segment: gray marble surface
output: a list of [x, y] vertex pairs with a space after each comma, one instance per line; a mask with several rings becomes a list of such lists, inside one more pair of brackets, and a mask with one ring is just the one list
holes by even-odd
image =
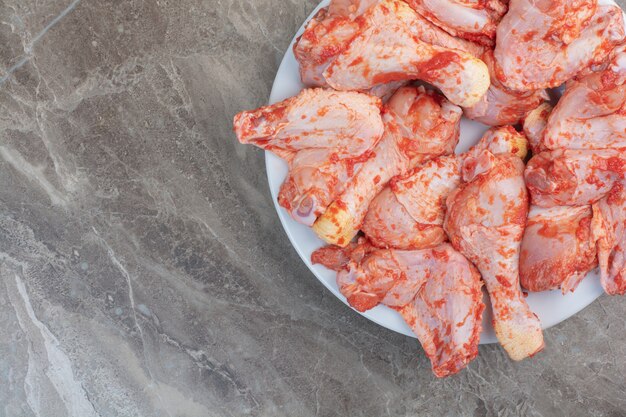
[[268, 191], [262, 152], [237, 144], [231, 129], [233, 114], [265, 103], [277, 66], [293, 34], [315, 4], [309, 0], [125, 0], [0, 0], [0, 416], [401, 416], [626, 416], [626, 300], [604, 296], [573, 318], [545, 332], [547, 349], [532, 360], [513, 364], [498, 346], [480, 347], [480, 357], [459, 375], [443, 380], [435, 379], [417, 341], [381, 328], [344, 306], [315, 279], [296, 255], [281, 228]]

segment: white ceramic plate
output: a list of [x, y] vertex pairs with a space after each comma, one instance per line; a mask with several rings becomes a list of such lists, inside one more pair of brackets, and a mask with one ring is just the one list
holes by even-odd
[[[318, 265], [312, 265], [310, 258], [312, 252], [324, 244], [311, 229], [294, 221], [284, 209], [277, 204], [277, 197], [280, 187], [286, 176], [288, 168], [285, 162], [270, 152], [266, 152], [266, 166], [270, 190], [281, 222], [292, 244], [304, 262], [322, 284], [347, 305], [345, 297], [339, 292], [335, 279], [336, 273]], [[530, 293], [527, 300], [531, 308], [539, 317], [544, 329], [559, 323], [575, 314], [587, 306], [603, 293], [599, 280], [598, 270], [590, 272], [574, 292], [563, 296], [560, 291], [551, 291], [539, 293]], [[294, 56], [292, 47], [295, 40], [304, 30], [304, 23], [294, 38], [284, 57], [277, 73], [269, 100], [270, 104], [280, 101], [298, 94], [304, 87], [300, 79], [297, 62]], [[411, 330], [398, 313], [388, 307], [380, 305], [361, 314], [379, 325], [408, 336], [415, 337]], [[457, 153], [463, 152], [478, 141], [484, 132], [489, 128], [485, 125], [464, 118], [461, 122], [461, 135]], [[491, 323], [490, 309], [486, 309], [486, 313], [483, 318], [483, 331], [481, 335], [481, 344], [497, 342]], [[328, 5], [329, 0], [323, 0], [309, 17], [307, 21], [321, 8]]]

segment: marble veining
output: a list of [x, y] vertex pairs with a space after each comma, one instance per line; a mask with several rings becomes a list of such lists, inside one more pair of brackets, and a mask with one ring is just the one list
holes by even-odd
[[265, 104], [280, 60], [297, 28], [316, 4], [310, 0], [138, 0], [116, 1], [74, 0], [0, 0], [0, 416], [401, 416], [626, 416], [626, 303], [621, 297], [602, 297], [578, 315], [545, 332], [547, 349], [531, 360], [513, 364], [498, 346], [482, 346], [478, 359], [459, 375], [443, 380], [435, 379], [416, 341], [377, 326], [346, 307], [320, 284], [298, 258], [281, 228], [269, 194], [261, 151], [237, 144], [232, 131], [232, 117], [237, 111]]

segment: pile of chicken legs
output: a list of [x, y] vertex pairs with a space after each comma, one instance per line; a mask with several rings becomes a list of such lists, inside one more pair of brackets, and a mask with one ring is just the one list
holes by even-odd
[[[608, 294], [626, 293], [626, 46], [622, 11], [617, 6], [601, 5], [595, 0], [333, 0], [313, 17], [293, 47], [306, 90], [280, 103], [235, 115], [234, 128], [239, 141], [271, 151], [288, 162], [289, 171], [277, 199], [295, 221], [311, 227], [328, 245], [314, 252], [311, 260], [337, 272], [337, 285], [352, 307], [361, 312], [382, 304], [398, 311], [415, 333], [439, 378], [459, 372], [477, 355], [484, 306], [483, 283], [493, 308], [493, 326], [500, 344], [514, 361], [531, 357], [544, 347], [540, 321], [527, 304], [524, 291], [574, 290], [589, 271], [599, 265], [602, 285]], [[469, 152], [455, 154], [462, 116], [492, 126]], [[562, 97], [555, 103], [552, 89], [564, 85]]]

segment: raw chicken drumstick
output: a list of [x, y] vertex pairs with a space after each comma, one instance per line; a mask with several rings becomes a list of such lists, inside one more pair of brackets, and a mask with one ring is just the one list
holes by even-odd
[[337, 5], [344, 2], [332, 1], [329, 7], [321, 9], [308, 23], [302, 35], [294, 45], [294, 55], [299, 64], [301, 78], [303, 83], [308, 86], [328, 86], [322, 73], [339, 53], [345, 49], [359, 32], [361, 27], [361, 21], [356, 19], [371, 5], [368, 3], [375, 3], [379, 0], [365, 2], [367, 7], [357, 7], [352, 14], [345, 5]]
[[548, 149], [566, 148], [571, 149], [591, 149], [626, 148], [626, 43], [613, 51], [611, 60], [605, 70], [588, 75], [579, 80], [572, 81], [568, 84], [564, 94], [550, 115], [543, 139], [543, 146]]
[[525, 172], [525, 180], [531, 196], [532, 204], [544, 207], [550, 207], [562, 205], [588, 205], [597, 201], [606, 195], [617, 181], [623, 179], [626, 168], [626, 155], [622, 151], [614, 149], [594, 150], [577, 150], [560, 149], [542, 152], [532, 157], [528, 163]]
[[407, 0], [412, 8], [435, 24], [453, 35], [487, 45], [493, 45], [498, 23], [507, 10], [506, 2], [498, 0], [479, 1], [455, 0]]
[[626, 193], [623, 183], [618, 183], [605, 198], [593, 205], [593, 234], [597, 242], [598, 253], [601, 275], [601, 283], [606, 293], [612, 295], [623, 295], [626, 291]]
[[470, 54], [458, 50], [441, 47], [424, 42], [414, 35], [411, 26], [419, 17], [407, 4], [400, 0], [383, 0], [378, 4], [370, 8], [362, 16], [364, 23], [361, 31], [324, 71], [324, 78], [329, 85], [338, 90], [367, 90], [379, 84], [394, 81], [418, 79], [433, 84], [453, 103], [462, 106], [473, 106], [486, 92], [490, 84], [488, 70], [484, 63]]
[[542, 88], [557, 87], [575, 76], [582, 71], [604, 60], [615, 45], [624, 39], [624, 27], [622, 11], [617, 5], [597, 5], [597, 0], [510, 0], [509, 10], [498, 26], [494, 53], [498, 77], [505, 86], [515, 90], [532, 90]]
[[452, 153], [458, 141], [461, 110], [436, 93], [423, 87], [405, 87], [398, 90], [385, 107], [384, 112], [385, 134], [373, 151], [374, 156], [363, 163], [358, 171], [345, 186], [345, 190], [316, 222], [313, 227], [318, 236], [327, 242], [341, 246], [346, 246], [358, 232], [368, 209], [369, 204], [384, 187], [392, 177], [402, 174], [419, 164], [438, 156]]
[[[324, 86], [328, 85], [323, 75], [324, 71], [361, 31], [364, 27], [364, 19], [361, 15], [380, 0], [359, 1], [355, 0], [332, 0], [328, 8], [321, 9], [312, 20], [308, 22], [304, 32], [294, 45], [294, 54], [299, 65], [302, 82], [308, 86]], [[417, 14], [410, 27], [412, 33], [423, 42], [446, 48], [457, 49], [479, 57], [484, 51], [484, 47], [468, 41], [454, 37]], [[386, 96], [395, 89], [399, 88], [404, 81], [380, 84], [370, 89], [368, 93], [381, 97]]]
[[[530, 309], [521, 292], [519, 281], [519, 261], [520, 247], [528, 211], [528, 197], [523, 177], [524, 164], [519, 157], [509, 154], [495, 155], [485, 149], [475, 158], [466, 159], [463, 178], [465, 182], [447, 198], [447, 211], [444, 226], [453, 246], [467, 257], [480, 271], [487, 288], [493, 309], [493, 324], [498, 340], [513, 360], [520, 360], [533, 355], [543, 348], [543, 337], [539, 319]], [[469, 163], [470, 169], [465, 170]]]
[[467, 156], [476, 155], [484, 149], [488, 149], [494, 154], [507, 152], [514, 153], [521, 158], [526, 157], [527, 143], [525, 138], [511, 127], [493, 128], [486, 132], [482, 139], [467, 153], [460, 155], [438, 157], [421, 165], [404, 175], [391, 180], [389, 185], [371, 203], [363, 224], [362, 230], [366, 236], [375, 246], [402, 249], [421, 249], [436, 246], [447, 239], [443, 227], [446, 197], [461, 183], [461, 168], [463, 159]]
[[522, 287], [531, 291], [546, 291], [560, 288], [564, 294], [569, 291], [573, 291], [589, 271], [597, 266], [596, 247], [591, 231], [592, 211], [590, 206], [579, 206], [575, 207], [561, 206], [546, 208], [532, 206], [529, 213], [526, 227], [522, 241], [519, 266], [520, 270], [520, 279]]
[[288, 210], [296, 221], [311, 226], [315, 220], [342, 191], [344, 186], [355, 170], [355, 165], [366, 159], [383, 134], [384, 126], [380, 112], [382, 104], [378, 98], [355, 92], [342, 92], [320, 89], [302, 90], [299, 95], [276, 104], [240, 113], [235, 116], [234, 127], [238, 138], [241, 143], [254, 145], [273, 152], [287, 161], [290, 166], [289, 174], [282, 186], [278, 197], [279, 203]]
[[447, 243], [430, 249], [410, 251], [373, 249], [366, 243], [344, 249], [333, 247], [322, 248], [312, 254], [312, 261], [338, 271], [337, 282], [341, 291], [356, 310], [365, 311], [382, 303], [398, 311], [416, 335], [431, 362], [433, 371], [437, 377], [444, 377], [458, 372], [477, 356], [481, 329], [482, 313], [484, 309], [481, 290], [482, 284], [477, 269], [464, 257]]
[[477, 103], [470, 107], [465, 107], [464, 112], [465, 116], [473, 120], [492, 126], [513, 125], [518, 123], [532, 110], [549, 98], [545, 89], [518, 91], [512, 90], [503, 85], [496, 76], [495, 65], [492, 50], [485, 53], [481, 58], [488, 67], [490, 75], [491, 83], [487, 92]]

